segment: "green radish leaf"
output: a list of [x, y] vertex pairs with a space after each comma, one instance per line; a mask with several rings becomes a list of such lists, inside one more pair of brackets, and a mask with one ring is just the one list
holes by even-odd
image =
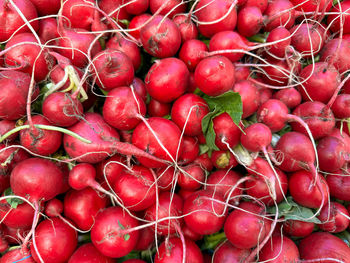
[[210, 235], [205, 235], [203, 239], [204, 242], [203, 243], [201, 247], [202, 250], [214, 250], [217, 246], [217, 245], [221, 243], [227, 239], [225, 234], [224, 232], [221, 232]]
[[201, 155], [208, 152], [210, 149], [208, 145], [204, 144], [200, 144], [199, 147], [199, 151], [200, 149], [199, 154], [200, 155]]
[[[20, 199], [16, 198], [6, 198], [7, 203], [14, 209], [16, 209], [18, 205], [23, 203], [24, 202]], [[14, 195], [14, 194], [11, 188], [7, 188], [4, 192], [4, 196], [7, 196]]]

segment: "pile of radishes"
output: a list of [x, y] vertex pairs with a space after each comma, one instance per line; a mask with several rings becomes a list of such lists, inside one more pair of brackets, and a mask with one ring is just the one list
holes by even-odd
[[95, 0], [0, 0], [0, 196], [0, 263], [74, 263], [101, 262], [154, 263], [350, 262], [350, 234], [347, 230], [350, 222], [350, 49], [350, 0]]

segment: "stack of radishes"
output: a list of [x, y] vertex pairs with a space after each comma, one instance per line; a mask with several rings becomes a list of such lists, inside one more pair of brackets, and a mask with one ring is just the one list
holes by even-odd
[[350, 156], [350, 1], [312, 0], [165, 0], [0, 0], [0, 40], [2, 44], [0, 69], [0, 243], [1, 263], [147, 262], [163, 263], [302, 262], [350, 262], [350, 235], [347, 231], [350, 221], [350, 175], [348, 165]]

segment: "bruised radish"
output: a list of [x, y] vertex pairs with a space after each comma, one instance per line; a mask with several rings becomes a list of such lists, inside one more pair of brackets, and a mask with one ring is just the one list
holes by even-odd
[[107, 257], [102, 254], [96, 249], [92, 243], [88, 243], [81, 246], [77, 249], [75, 251], [71, 257], [69, 258], [68, 263], [93, 263], [97, 262], [104, 263], [112, 263], [116, 262], [112, 259]]
[[249, 254], [250, 254], [250, 250], [246, 249], [241, 249], [237, 248], [231, 244], [227, 239], [226, 241], [219, 245], [215, 250], [213, 256], [212, 262], [215, 263], [221, 263], [244, 262], [245, 259], [248, 258]]

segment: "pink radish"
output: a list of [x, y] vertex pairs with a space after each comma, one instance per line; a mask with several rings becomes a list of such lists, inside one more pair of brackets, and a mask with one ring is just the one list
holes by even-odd
[[182, 42], [183, 43], [191, 39], [197, 39], [198, 35], [198, 30], [196, 25], [191, 21], [191, 17], [189, 15], [183, 14], [178, 14], [173, 17], [173, 20], [176, 25], [177, 25], [180, 31]]

